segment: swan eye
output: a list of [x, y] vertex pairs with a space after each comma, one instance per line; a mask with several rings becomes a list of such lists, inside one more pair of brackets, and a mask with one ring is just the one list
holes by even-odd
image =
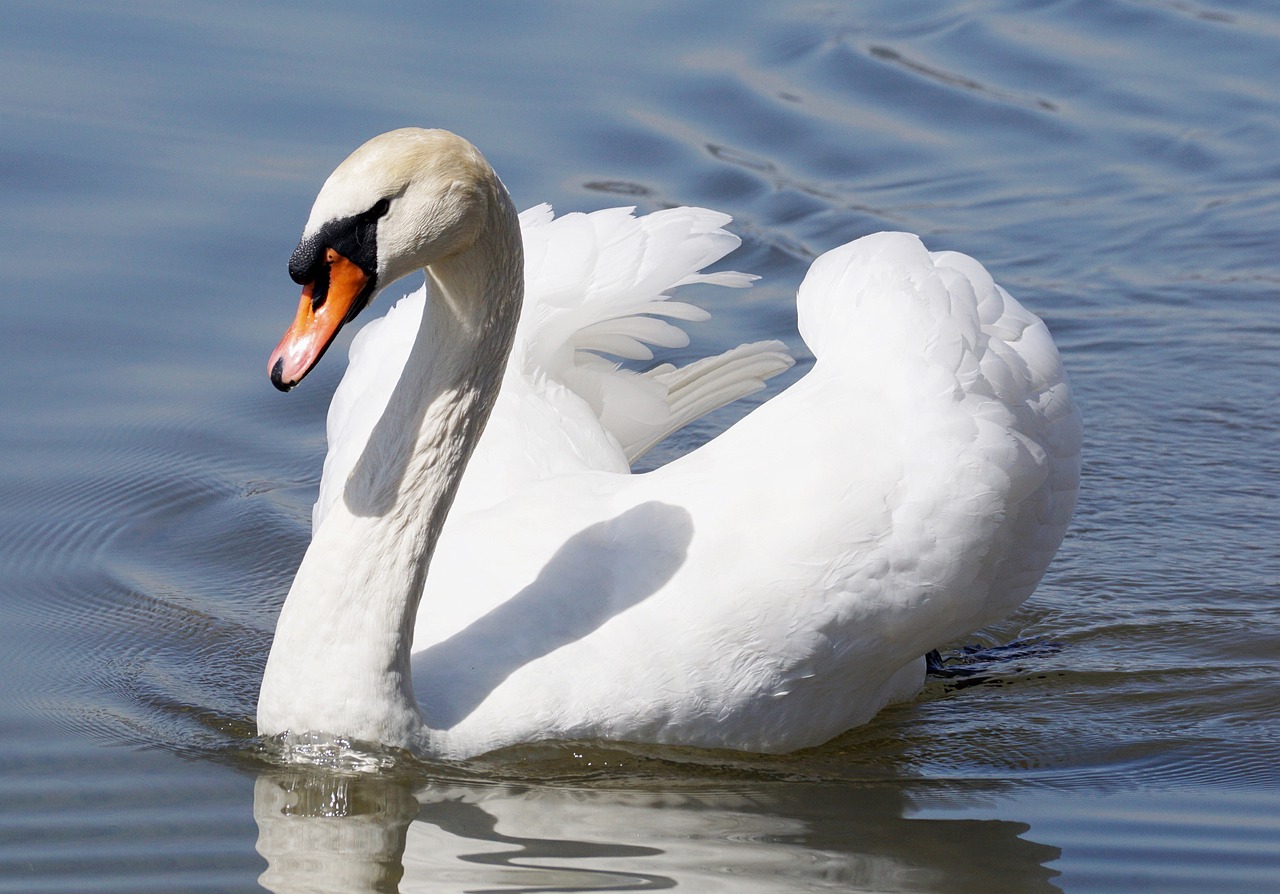
[[382, 198], [366, 211], [357, 215], [354, 219], [356, 244], [360, 246], [373, 244], [377, 221], [388, 212], [390, 205], [390, 199]]

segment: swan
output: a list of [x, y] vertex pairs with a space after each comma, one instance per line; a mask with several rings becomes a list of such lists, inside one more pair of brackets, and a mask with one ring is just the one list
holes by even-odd
[[[268, 363], [271, 380], [282, 390], [295, 385], [382, 286], [425, 269], [423, 306], [409, 333], [404, 362], [337, 475], [326, 503], [280, 614], [258, 697], [258, 733], [285, 741], [324, 736], [452, 760], [532, 741], [601, 739], [778, 753], [820, 744], [920, 690], [926, 652], [1005, 616], [1031, 595], [1065, 534], [1078, 491], [1082, 429], [1067, 379], [1048, 329], [966, 255], [929, 251], [911, 234], [879, 232], [830, 251], [815, 260], [796, 295], [800, 334], [817, 359], [807, 375], [702, 447], [649, 473], [594, 467], [527, 468], [457, 513], [449, 511], [518, 352], [525, 262], [520, 220], [504, 186], [476, 148], [447, 131], [407, 129], [376, 136], [339, 165], [318, 194], [289, 271], [304, 288], [296, 317]], [[494, 449], [518, 462], [521, 439], [509, 428]], [[543, 425], [527, 433], [533, 453], [557, 454], [539, 440], [558, 437]]]

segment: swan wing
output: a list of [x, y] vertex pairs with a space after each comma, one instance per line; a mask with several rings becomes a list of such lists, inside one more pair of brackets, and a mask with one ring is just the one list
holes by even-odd
[[[706, 445], [653, 472], [628, 476], [593, 473], [534, 482], [502, 505], [447, 525], [428, 579], [415, 633], [415, 685], [427, 716], [462, 753], [530, 739], [597, 737], [783, 751], [818, 743], [868, 719], [888, 701], [914, 693], [923, 677], [922, 655], [1007, 614], [1030, 595], [1065, 532], [1079, 479], [1080, 423], [1060, 361], [1042, 323], [1001, 290], [975, 261], [952, 253], [929, 254], [914, 236], [881, 233], [839, 249], [816, 262], [799, 295], [801, 330], [818, 359], [808, 375]], [[503, 562], [485, 559], [488, 546], [503, 543]]]
[[687, 284], [702, 283], [744, 288], [758, 277], [735, 272], [702, 273], [740, 245], [740, 239], [722, 228], [731, 218], [707, 209], [685, 207], [668, 209], [637, 217], [633, 208], [615, 208], [588, 214], [574, 213], [553, 219], [550, 207], [542, 204], [521, 215], [526, 257], [526, 313], [522, 316], [515, 362], [530, 380], [550, 379], [587, 404], [630, 463], [667, 435], [709, 411], [764, 387], [764, 380], [790, 367], [792, 360], [779, 341], [758, 342], [678, 369], [667, 364], [642, 373], [623, 367], [617, 360], [652, 361], [654, 348], [685, 348], [689, 335], [676, 323], [708, 320], [709, 314], [697, 306], [670, 299], [669, 293]]

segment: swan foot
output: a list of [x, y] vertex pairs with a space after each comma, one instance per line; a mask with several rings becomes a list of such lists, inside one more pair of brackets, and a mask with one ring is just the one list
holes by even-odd
[[[1055, 654], [1062, 650], [1062, 644], [1040, 639], [1025, 639], [988, 647], [976, 645], [962, 647], [944, 656], [939, 650], [933, 650], [925, 655], [927, 675], [952, 681], [951, 688], [960, 689], [991, 682], [1002, 682], [997, 676], [1000, 666], [1009, 662]], [[1016, 667], [1014, 671], [1022, 672], [1026, 668]]]

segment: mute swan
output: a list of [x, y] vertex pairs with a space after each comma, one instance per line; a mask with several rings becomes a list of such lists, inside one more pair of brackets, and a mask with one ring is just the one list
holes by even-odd
[[[335, 169], [318, 196], [289, 270], [304, 287], [297, 318], [268, 363], [272, 380], [281, 389], [294, 386], [380, 287], [425, 267], [428, 289], [406, 362], [320, 519], [279, 618], [260, 693], [257, 727], [263, 736], [321, 735], [457, 760], [523, 741], [597, 738], [779, 753], [822, 743], [920, 688], [926, 652], [1008, 614], [1031, 594], [1065, 533], [1078, 489], [1081, 425], [1056, 349], [1044, 324], [1001, 289], [975, 260], [952, 252], [930, 253], [910, 234], [880, 233], [835, 249], [814, 262], [797, 295], [800, 332], [818, 359], [803, 379], [698, 450], [644, 475], [582, 467], [525, 472], [444, 522], [494, 403], [520, 323], [523, 261], [519, 221], [505, 188], [474, 146], [447, 132], [406, 129], [373, 138]], [[519, 440], [512, 430], [497, 449], [517, 457]]]

